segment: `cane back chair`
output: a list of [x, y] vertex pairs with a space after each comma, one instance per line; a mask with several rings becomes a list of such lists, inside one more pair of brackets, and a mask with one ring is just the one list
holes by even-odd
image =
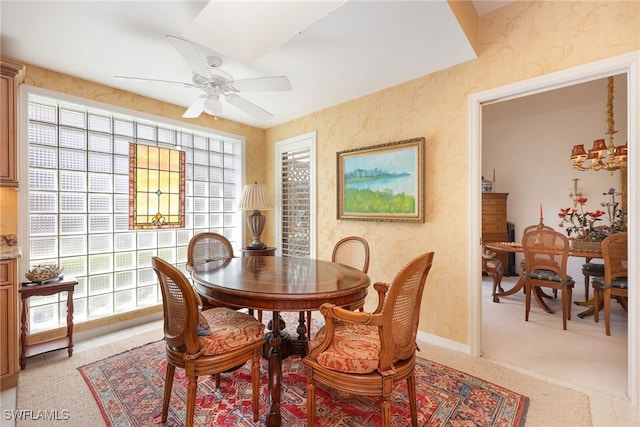
[[[366, 274], [368, 272], [370, 257], [370, 251], [368, 243], [364, 238], [357, 236], [349, 236], [341, 239], [335, 244], [332, 253], [332, 262], [341, 264], [359, 269]], [[310, 332], [311, 325], [312, 312], [306, 312], [307, 326]], [[350, 308], [357, 309], [363, 310], [363, 305]]]
[[602, 248], [604, 263], [604, 280], [596, 279], [592, 281], [594, 292], [594, 320], [597, 322], [599, 318], [600, 303], [603, 302], [604, 306], [605, 328], [606, 335], [610, 337], [611, 298], [615, 298], [626, 312], [628, 309], [627, 305], [628, 293], [628, 252], [627, 247], [628, 239], [627, 232], [622, 232], [609, 235], [602, 243]]
[[567, 329], [567, 322], [571, 317], [571, 303], [574, 281], [566, 272], [569, 249], [569, 241], [567, 237], [560, 233], [553, 230], [541, 228], [530, 231], [523, 235], [522, 242], [526, 269], [525, 282], [526, 305], [525, 312], [525, 320], [528, 321], [531, 304], [531, 294], [534, 287], [546, 287], [561, 291], [563, 331]]
[[[229, 240], [222, 235], [212, 232], [204, 232], [196, 234], [192, 237], [188, 245], [186, 269], [190, 274], [195, 269], [211, 261], [217, 261], [234, 257], [234, 250]], [[200, 301], [199, 305], [204, 309], [220, 306], [225, 306], [233, 308], [242, 308], [240, 307], [234, 307], [210, 300], [205, 297], [196, 294]]]
[[408, 263], [394, 278], [391, 285], [379, 282], [374, 285], [378, 295], [378, 305], [373, 313], [357, 312], [326, 303], [322, 305], [320, 310], [324, 317], [325, 324], [311, 344], [312, 351], [303, 360], [307, 382], [307, 408], [308, 426], [313, 427], [315, 416], [315, 395], [317, 382], [349, 394], [380, 397], [381, 425], [386, 427], [390, 426], [390, 399], [397, 381], [407, 380], [412, 425], [417, 427], [417, 415], [415, 381], [414, 371], [415, 367], [416, 339], [422, 296], [427, 277], [432, 265], [434, 253], [430, 252], [419, 256]]
[[364, 238], [357, 236], [350, 236], [340, 239], [335, 245], [332, 254], [332, 262], [338, 263], [356, 268], [360, 270], [366, 274], [368, 272], [370, 256], [370, 251], [368, 243]]
[[[264, 342], [264, 325], [250, 315], [224, 307], [218, 307], [200, 312], [195, 292], [189, 281], [180, 270], [158, 257], [152, 257], [152, 264], [158, 278], [162, 292], [167, 364], [161, 420], [164, 424], [167, 420], [175, 367], [184, 369], [188, 379], [186, 409], [186, 426], [192, 426], [194, 422], [198, 376], [214, 375], [216, 379], [216, 386], [219, 387], [219, 374], [251, 362], [253, 420], [258, 421], [259, 388], [260, 382], [260, 359]], [[208, 335], [197, 332], [203, 323], [203, 319], [207, 323]]]

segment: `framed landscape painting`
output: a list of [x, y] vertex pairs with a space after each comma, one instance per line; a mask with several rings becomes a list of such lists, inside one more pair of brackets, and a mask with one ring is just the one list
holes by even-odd
[[424, 182], [424, 138], [415, 138], [407, 140], [388, 143], [343, 151], [337, 153], [337, 218], [349, 220], [424, 222], [424, 202], [423, 198]]

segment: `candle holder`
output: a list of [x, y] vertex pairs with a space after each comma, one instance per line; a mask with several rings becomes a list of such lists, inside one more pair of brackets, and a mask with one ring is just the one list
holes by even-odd
[[583, 196], [581, 192], [578, 191], [578, 183], [579, 179], [574, 177], [573, 182], [573, 192], [569, 194], [570, 199], [573, 201], [574, 208], [577, 207], [577, 201]]

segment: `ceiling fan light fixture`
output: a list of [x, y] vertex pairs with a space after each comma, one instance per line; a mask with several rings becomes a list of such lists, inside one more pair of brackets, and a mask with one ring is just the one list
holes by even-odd
[[219, 99], [210, 97], [205, 99], [203, 104], [203, 108], [206, 113], [216, 117], [222, 113], [223, 105]]

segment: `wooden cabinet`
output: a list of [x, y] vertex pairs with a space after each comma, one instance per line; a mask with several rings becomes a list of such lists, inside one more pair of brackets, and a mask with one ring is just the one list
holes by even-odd
[[18, 317], [17, 312], [18, 308], [17, 295], [17, 263], [16, 259], [0, 260], [0, 364], [1, 369], [0, 389], [3, 390], [17, 386], [18, 372]]
[[[507, 199], [508, 193], [482, 193], [482, 240], [487, 243], [489, 242], [510, 241], [507, 222]], [[509, 265], [509, 254], [506, 252], [498, 252], [496, 256], [503, 264], [505, 275], [509, 275], [510, 270]]]
[[5, 187], [18, 187], [17, 146], [17, 107], [18, 87], [23, 77], [24, 65], [2, 57], [0, 60], [1, 76], [0, 81], [0, 186]]

